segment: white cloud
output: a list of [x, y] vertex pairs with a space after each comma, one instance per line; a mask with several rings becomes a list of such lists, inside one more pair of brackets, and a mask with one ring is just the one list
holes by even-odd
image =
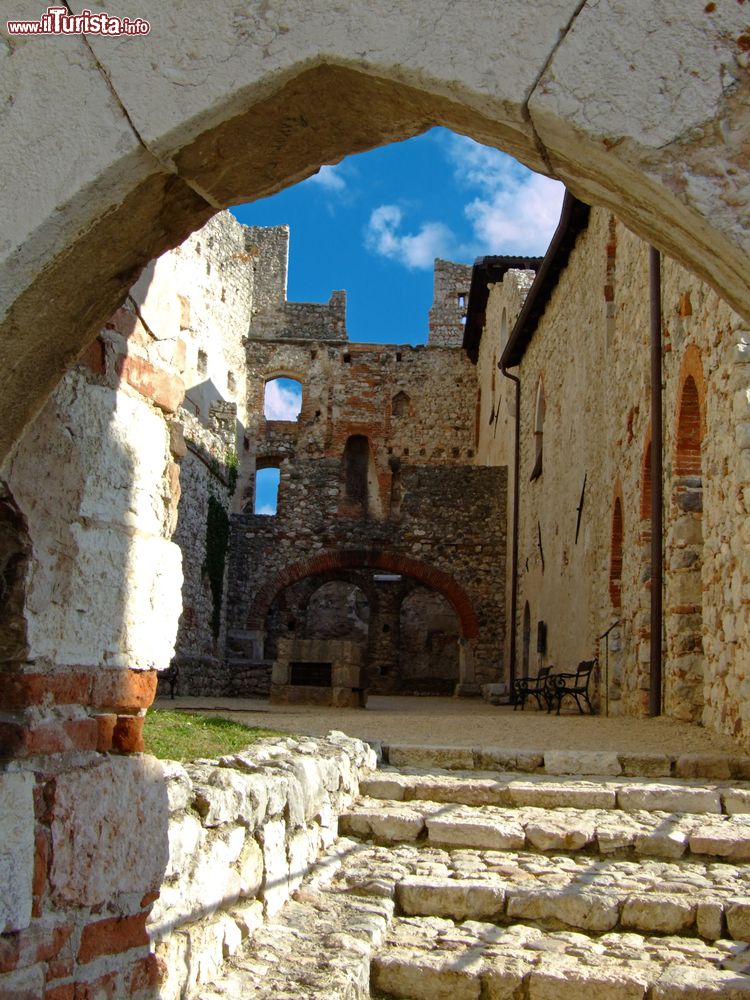
[[266, 504], [259, 507], [255, 512], [257, 515], [272, 516], [277, 513], [276, 507], [271, 505]]
[[346, 190], [347, 184], [345, 179], [337, 167], [329, 165], [323, 165], [318, 172], [318, 173], [308, 178], [308, 183], [316, 185], [331, 193], [340, 193]]
[[416, 234], [399, 233], [403, 220], [403, 212], [398, 206], [390, 204], [380, 206], [372, 211], [365, 233], [365, 243], [368, 248], [381, 256], [395, 260], [410, 269], [431, 269], [435, 257], [448, 256], [455, 241], [455, 237], [449, 227], [441, 223], [429, 222], [422, 225]]
[[449, 137], [448, 152], [458, 183], [465, 187], [478, 189], [478, 195], [466, 204], [464, 211], [473, 228], [472, 250], [474, 254], [541, 254], [545, 252], [558, 221], [565, 188], [561, 183], [528, 170], [508, 155], [464, 137], [454, 135]]
[[281, 420], [292, 421], [297, 420], [301, 409], [301, 388], [290, 380], [277, 379], [266, 383], [264, 402], [264, 414], [267, 420]]

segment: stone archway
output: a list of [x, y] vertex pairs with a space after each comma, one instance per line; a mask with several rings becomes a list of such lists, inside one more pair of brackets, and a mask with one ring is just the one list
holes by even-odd
[[520, 7], [484, 1], [454, 5], [441, 19], [425, 0], [385, 10], [356, 3], [333, 11], [326, 0], [288, 3], [279, 21], [274, 7], [241, 14], [229, 0], [206, 6], [189, 0], [176, 9], [160, 9], [148, 37], [8, 39], [9, 66], [3, 77], [5, 212], [0, 278], [4, 417], [0, 451], [4, 453], [149, 260], [182, 239], [222, 206], [272, 193], [351, 153], [414, 135], [438, 123], [505, 150], [530, 166], [561, 179], [581, 199], [614, 208], [626, 224], [705, 278], [739, 311], [750, 316], [750, 290], [746, 281], [750, 252], [745, 191], [749, 77], [743, 63], [748, 18], [739, 4], [686, 4], [673, 0], [650, 8], [569, 0]]

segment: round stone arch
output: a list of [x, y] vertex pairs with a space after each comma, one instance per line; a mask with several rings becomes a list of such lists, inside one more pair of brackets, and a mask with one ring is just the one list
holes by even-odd
[[[740, 5], [665, 0], [657, 5], [549, 0], [541, 4], [499, 4], [492, 0], [459, 0], [438, 15], [431, 0], [400, 4], [296, 0], [239, 12], [233, 0], [186, 0], [178, 6], [161, 5], [147, 37], [62, 36], [2, 41], [9, 53], [0, 86], [4, 120], [4, 222], [0, 253], [0, 330], [3, 412], [0, 453], [4, 455], [69, 365], [118, 306], [147, 261], [185, 238], [221, 207], [271, 194], [310, 175], [322, 164], [441, 125], [507, 151], [529, 166], [563, 180], [580, 199], [614, 209], [626, 225], [704, 278], [740, 312], [750, 317], [750, 236], [746, 150], [750, 129], [746, 10]], [[124, 0], [122, 13], [138, 16], [134, 1]]]
[[449, 574], [416, 560], [395, 553], [367, 550], [353, 550], [320, 555], [289, 565], [279, 572], [258, 591], [249, 610], [246, 625], [247, 630], [258, 630], [263, 628], [267, 613], [277, 595], [292, 584], [310, 576], [365, 568], [413, 577], [421, 583], [443, 594], [452, 606], [459, 620], [461, 637], [468, 640], [476, 638], [479, 631], [479, 622], [469, 597], [458, 583]]

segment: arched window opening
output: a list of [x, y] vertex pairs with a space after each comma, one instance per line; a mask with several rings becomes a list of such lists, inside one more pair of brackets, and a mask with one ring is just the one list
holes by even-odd
[[280, 467], [267, 467], [257, 470], [255, 478], [254, 514], [259, 515], [272, 516], [277, 514], [280, 477]]
[[698, 391], [694, 378], [689, 374], [684, 383], [681, 397], [676, 438], [676, 447], [674, 473], [680, 477], [701, 477], [701, 417]]
[[649, 439], [643, 458], [641, 474], [641, 493], [640, 514], [641, 520], [650, 521], [651, 513], [652, 482], [651, 477], [651, 442]]
[[266, 381], [264, 393], [264, 415], [266, 420], [273, 420], [293, 422], [298, 420], [302, 405], [302, 383], [292, 378], [280, 377]]
[[350, 513], [373, 516], [380, 516], [381, 510], [378, 479], [369, 438], [364, 435], [353, 435], [348, 438], [343, 455], [345, 487], [345, 499]]
[[543, 382], [540, 376], [538, 384], [536, 397], [534, 423], [534, 437], [535, 459], [534, 466], [530, 477], [530, 481], [534, 481], [541, 476], [543, 467], [543, 435], [546, 406]]
[[530, 657], [531, 618], [530, 613], [530, 607], [528, 601], [524, 605], [522, 631], [522, 674], [527, 677], [529, 673]]
[[400, 391], [393, 397], [392, 404], [392, 413], [394, 417], [401, 418], [408, 416], [410, 404], [410, 397], [404, 391]]
[[609, 590], [612, 607], [616, 610], [621, 610], [621, 590], [623, 555], [623, 516], [621, 499], [618, 495], [615, 499], [612, 518], [611, 546], [610, 561]]

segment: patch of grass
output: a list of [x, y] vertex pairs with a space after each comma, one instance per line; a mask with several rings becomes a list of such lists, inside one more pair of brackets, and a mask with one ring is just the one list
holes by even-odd
[[224, 718], [194, 713], [152, 709], [147, 714], [144, 726], [145, 751], [161, 759], [188, 761], [198, 758], [214, 758], [241, 750], [265, 737], [286, 736], [291, 734], [272, 730], [248, 726]]

